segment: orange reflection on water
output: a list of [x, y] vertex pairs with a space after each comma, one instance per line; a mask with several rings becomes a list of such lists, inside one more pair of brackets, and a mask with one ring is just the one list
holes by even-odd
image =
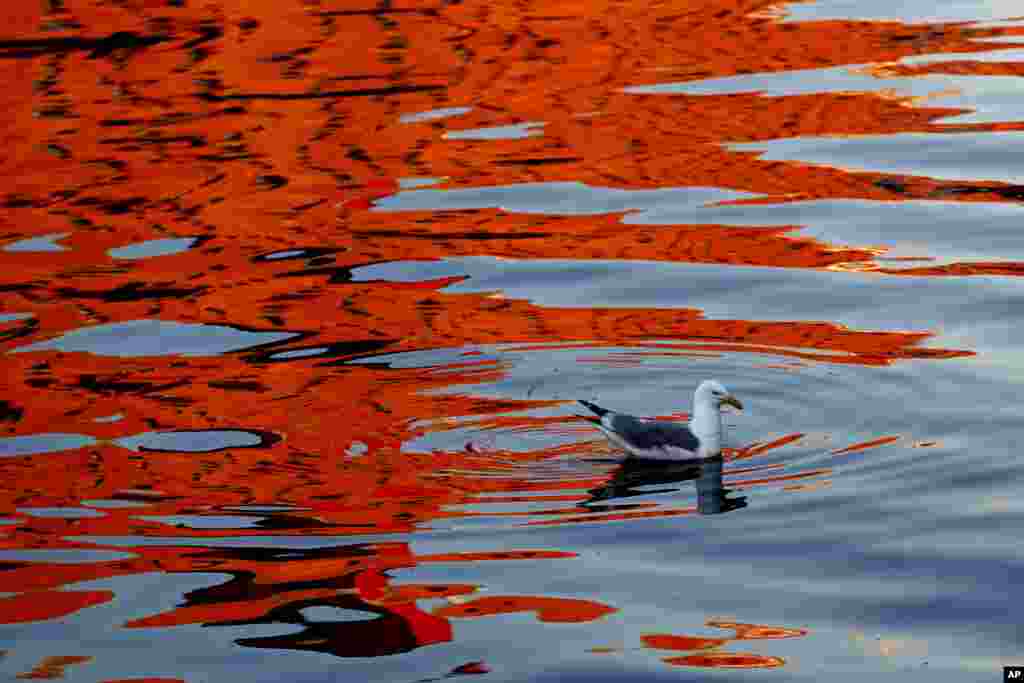
[[[60, 618], [89, 607], [108, 602], [114, 598], [114, 593], [110, 591], [34, 591], [0, 598], [0, 623], [7, 624], [40, 621]], [[36, 567], [35, 572], [40, 572]]]
[[90, 661], [94, 658], [90, 656], [47, 656], [38, 664], [29, 671], [17, 674], [17, 678], [30, 680], [35, 679], [61, 679], [65, 677], [65, 670], [67, 667], [85, 663]]
[[714, 620], [710, 620], [705, 623], [710, 627], [731, 629], [735, 632], [731, 639], [739, 640], [776, 639], [802, 637], [808, 634], [808, 629], [782, 627]]
[[731, 639], [725, 638], [708, 638], [692, 636], [661, 634], [645, 634], [640, 637], [645, 646], [654, 649], [683, 650], [698, 650], [718, 647], [727, 643]]
[[665, 658], [661, 660], [671, 665], [680, 666], [723, 668], [740, 668], [744, 669], [765, 668], [777, 668], [785, 665], [785, 660], [779, 657], [745, 653], [716, 652]]
[[794, 443], [798, 442], [804, 438], [805, 434], [801, 433], [794, 433], [779, 437], [766, 443], [760, 444], [753, 444], [742, 449], [738, 449], [727, 455], [732, 460], [736, 460], [750, 458], [757, 456], [769, 451]]
[[710, 667], [719, 668], [777, 668], [785, 665], [785, 660], [781, 657], [758, 654], [721, 651], [717, 649], [733, 641], [804, 637], [809, 633], [807, 629], [790, 628], [713, 620], [708, 620], [705, 625], [709, 627], [734, 630], [734, 634], [730, 637], [718, 638], [665, 634], [645, 634], [641, 636], [644, 647], [662, 650], [703, 650], [693, 654], [663, 658], [663, 662], [676, 666]]
[[534, 612], [540, 622], [566, 623], [579, 623], [593, 621], [619, 610], [593, 601], [575, 599], [518, 596], [488, 596], [463, 603], [440, 608], [434, 611], [435, 615], [447, 618], [472, 618], [520, 612]]
[[840, 455], [867, 450], [899, 441], [903, 437], [896, 435], [892, 436], [885, 436], [848, 446], [832, 451], [832, 455]]
[[788, 474], [769, 477], [764, 477], [756, 479], [730, 480], [728, 483], [731, 488], [738, 489], [743, 489], [755, 486], [817, 477], [831, 474], [833, 470], [830, 468], [819, 468]]

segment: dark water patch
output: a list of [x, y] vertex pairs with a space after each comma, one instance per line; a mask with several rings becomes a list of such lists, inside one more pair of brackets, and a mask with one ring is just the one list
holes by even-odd
[[332, 526], [316, 519], [282, 514], [273, 514], [266, 516], [251, 514], [242, 515], [208, 514], [197, 515], [176, 514], [172, 515], [142, 515], [135, 517], [138, 519], [157, 522], [181, 528], [201, 530], [224, 529], [255, 529], [284, 531], [327, 528]]
[[24, 195], [18, 194], [7, 194], [0, 206], [7, 208], [30, 208], [40, 205], [40, 201]]
[[693, 482], [696, 488], [698, 505], [696, 510], [701, 514], [722, 514], [747, 507], [747, 498], [742, 496], [730, 496], [734, 491], [723, 487], [723, 463], [721, 457], [699, 463], [682, 464], [634, 460], [628, 461], [616, 467], [609, 479], [596, 488], [590, 490], [588, 499], [579, 505], [588, 511], [605, 512], [624, 509], [621, 505], [609, 507], [608, 502], [620, 499], [653, 495], [678, 491], [680, 487], [666, 487], [666, 485]]
[[994, 195], [1008, 201], [1024, 201], [1024, 186], [1020, 185], [982, 186], [984, 185], [954, 185], [950, 184], [942, 187], [936, 191], [936, 195], [941, 196], [960, 196], [983, 195]]
[[9, 284], [0, 284], [0, 292], [7, 293], [22, 293], [29, 292], [33, 290], [39, 289], [40, 286], [36, 284], [20, 283], [11, 283]]
[[[382, 614], [373, 618], [355, 621], [344, 620], [325, 622], [304, 623], [305, 628], [297, 633], [287, 635], [256, 638], [241, 638], [235, 641], [238, 646], [254, 648], [326, 653], [338, 657], [380, 657], [406, 653], [430, 643], [424, 643], [411, 628], [406, 620], [397, 615], [390, 614], [352, 598], [340, 597], [332, 602], [342, 609], [355, 611], [361, 608], [369, 615]], [[317, 606], [314, 602], [298, 604], [272, 610], [265, 619], [246, 622], [252, 624], [303, 623], [300, 609]]]
[[0, 340], [7, 341], [22, 338], [29, 337], [36, 333], [39, 327], [39, 322], [37, 318], [32, 317], [30, 318], [23, 318], [18, 321], [18, 325], [0, 331]]
[[4, 314], [0, 314], [0, 323], [20, 321], [27, 320], [33, 318], [35, 314], [27, 313], [6, 313]]
[[175, 514], [171, 515], [136, 515], [136, 519], [164, 524], [184, 528], [201, 530], [222, 529], [249, 529], [258, 527], [262, 518], [254, 516], [224, 515], [205, 514], [201, 515]]
[[282, 514], [273, 514], [258, 521], [257, 528], [268, 530], [288, 531], [292, 530], [307, 529], [311, 530], [328, 528], [334, 526], [318, 519], [313, 518]]
[[287, 272], [278, 274], [277, 277], [296, 277], [319, 276], [326, 276], [328, 284], [342, 284], [350, 282], [352, 271], [355, 266], [327, 266], [323, 267], [313, 267], [300, 270]]
[[164, 35], [144, 35], [127, 31], [120, 31], [101, 38], [75, 37], [51, 38], [35, 38], [8, 40], [0, 40], [0, 59], [29, 59], [49, 55], [57, 55], [77, 51], [87, 51], [90, 59], [107, 57], [116, 51], [135, 51], [165, 42], [171, 38]]
[[145, 125], [148, 123], [146, 119], [138, 118], [109, 118], [98, 120], [99, 127], [117, 127], [140, 126]]
[[134, 148], [141, 146], [162, 146], [174, 144], [184, 144], [192, 148], [200, 148], [208, 145], [206, 136], [198, 134], [192, 135], [167, 135], [154, 134], [131, 137], [101, 138], [98, 143], [102, 144], [120, 146], [130, 146]]
[[494, 164], [500, 166], [543, 166], [582, 162], [583, 157], [544, 157], [540, 158], [502, 159], [494, 160]]
[[[169, 382], [155, 383], [136, 380], [120, 380], [117, 375], [109, 376], [102, 376], [91, 374], [83, 374], [78, 377], [78, 386], [86, 390], [102, 394], [134, 394], [143, 395], [171, 390], [191, 383], [192, 379], [173, 380]], [[116, 421], [116, 419], [104, 418], [98, 418], [94, 421]]]
[[285, 186], [289, 182], [287, 177], [277, 174], [261, 174], [254, 179], [254, 183], [263, 189], [270, 190], [275, 190]]
[[359, 97], [391, 96], [412, 93], [446, 90], [447, 86], [441, 85], [396, 85], [387, 87], [346, 90], [320, 91], [301, 93], [246, 93], [224, 94], [202, 93], [195, 96], [203, 100], [215, 102], [230, 101], [255, 101], [259, 100], [274, 101], [295, 101]]
[[206, 453], [238, 448], [266, 448], [281, 440], [280, 436], [270, 432], [241, 429], [215, 429], [211, 430], [183, 430], [156, 432], [147, 432], [114, 440], [116, 444], [130, 450], [145, 452], [165, 452]]
[[71, 150], [61, 145], [53, 143], [49, 143], [45, 148], [47, 152], [61, 160], [69, 160], [72, 156]]
[[213, 22], [207, 21], [200, 24], [198, 28], [199, 36], [185, 43], [181, 46], [183, 49], [190, 50], [198, 47], [206, 43], [223, 37], [224, 33], [223, 28]]
[[0, 400], [0, 421], [5, 422], [16, 422], [20, 421], [24, 414], [24, 409], [6, 400]]
[[57, 338], [14, 349], [8, 353], [51, 351], [92, 353], [98, 355], [122, 357], [166, 356], [171, 355], [194, 356], [212, 356], [269, 345], [297, 337], [300, 333], [255, 331], [229, 326], [173, 322], [153, 319], [143, 319], [117, 323], [105, 324], [73, 330]]
[[350, 360], [374, 355], [382, 350], [399, 342], [399, 339], [377, 339], [353, 340], [305, 347], [289, 348], [261, 354], [249, 355], [247, 359], [258, 363], [281, 362], [315, 358], [320, 359], [330, 358]]
[[77, 119], [78, 115], [74, 113], [70, 105], [62, 104], [48, 104], [38, 106], [33, 112], [33, 116], [40, 119]]
[[110, 199], [98, 197], [88, 196], [75, 199], [71, 204], [73, 206], [83, 206], [90, 207], [109, 215], [124, 215], [140, 209], [146, 206], [151, 201], [144, 197], [131, 197], [116, 199]]
[[221, 381], [212, 381], [207, 383], [208, 387], [229, 391], [252, 392], [264, 392], [268, 390], [267, 386], [255, 380], [225, 380]]
[[111, 499], [115, 501], [140, 502], [149, 504], [175, 500], [179, 500], [181, 497], [165, 493], [161, 491], [145, 488], [137, 489], [123, 489], [119, 490], [112, 495]]
[[291, 504], [285, 504], [246, 504], [222, 507], [223, 512], [229, 512], [265, 514], [273, 514], [304, 511], [309, 510], [309, 508]]
[[109, 290], [86, 290], [63, 287], [55, 290], [61, 297], [72, 299], [91, 299], [110, 303], [139, 301], [157, 299], [180, 299], [200, 295], [209, 290], [205, 285], [191, 288], [181, 288], [153, 285], [143, 282], [129, 282]]
[[337, 607], [319, 606], [313, 606], [299, 610], [302, 620], [308, 623], [313, 622], [336, 622], [359, 621], [367, 621], [368, 613], [364, 612]]

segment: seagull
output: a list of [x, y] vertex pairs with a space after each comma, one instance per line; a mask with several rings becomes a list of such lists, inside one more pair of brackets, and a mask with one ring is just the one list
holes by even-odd
[[688, 426], [664, 421], [644, 420], [633, 416], [604, 409], [590, 402], [581, 400], [579, 402], [596, 414], [599, 418], [586, 418], [597, 426], [612, 444], [626, 451], [630, 456], [646, 460], [657, 460], [678, 462], [684, 460], [701, 460], [715, 457], [721, 454], [723, 435], [720, 407], [727, 404], [742, 410], [742, 403], [715, 380], [708, 380], [701, 383], [695, 391], [691, 418]]

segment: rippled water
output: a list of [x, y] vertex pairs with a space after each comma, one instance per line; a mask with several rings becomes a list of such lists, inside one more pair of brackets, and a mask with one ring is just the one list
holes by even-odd
[[[827, 680], [994, 681], [1004, 665], [1023, 664], [1024, 522], [1018, 442], [1024, 374], [1024, 156], [1024, 18], [1010, 0], [619, 3], [413, 3], [49, 0], [5, 5], [0, 67], [5, 179], [0, 198], [0, 669], [8, 677], [94, 681], [349, 680], [421, 682], [476, 675], [491, 680]], [[576, 398], [646, 417], [685, 420], [695, 385], [714, 376], [748, 408], [726, 416], [729, 444], [723, 459], [667, 466], [625, 462], [582, 417]]]

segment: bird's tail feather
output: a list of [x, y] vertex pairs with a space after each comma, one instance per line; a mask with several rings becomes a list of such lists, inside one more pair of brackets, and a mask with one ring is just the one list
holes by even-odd
[[583, 400], [579, 400], [578, 402], [589, 409], [597, 415], [599, 416], [603, 416], [612, 411], [608, 410], [600, 407], [590, 402]]

